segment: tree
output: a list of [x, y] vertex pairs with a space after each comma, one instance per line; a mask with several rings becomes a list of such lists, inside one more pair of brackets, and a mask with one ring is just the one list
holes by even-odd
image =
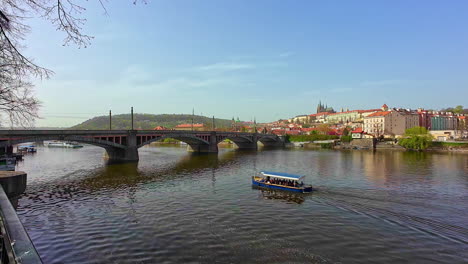
[[331, 131], [331, 130], [330, 126], [327, 124], [320, 124], [317, 128], [320, 133], [325, 135], [329, 134], [327, 133]]
[[[439, 111], [446, 112], [452, 112], [458, 114], [468, 114], [468, 109], [464, 109], [463, 106], [459, 105], [454, 108], [450, 107], [443, 109], [442, 109]], [[427, 111], [431, 111], [433, 110], [429, 110]]]
[[453, 111], [455, 113], [459, 114], [463, 112], [463, 106], [459, 105], [455, 107]]
[[429, 132], [425, 127], [418, 127], [420, 126], [411, 128], [405, 130], [404, 138], [403, 138], [399, 140], [399, 144], [407, 149], [420, 151], [426, 149], [430, 146], [432, 141], [432, 137]]
[[342, 136], [343, 135], [344, 136], [348, 136], [350, 132], [351, 131], [347, 128], [349, 127], [345, 127], [343, 130]]
[[[86, 9], [81, 5], [75, 3], [79, 0], [0, 0], [0, 113], [9, 117], [11, 126], [16, 124], [23, 125], [28, 124], [38, 117], [38, 110], [40, 103], [34, 96], [32, 89], [31, 78], [49, 78], [53, 72], [36, 64], [32, 59], [27, 57], [22, 54], [21, 50], [25, 48], [24, 42], [24, 38], [30, 27], [25, 23], [25, 19], [37, 16], [46, 19], [60, 31], [64, 32], [66, 36], [63, 45], [74, 44], [80, 47], [85, 47], [90, 44], [92, 37], [82, 33], [82, 27], [86, 20], [80, 17]], [[99, 0], [104, 10], [105, 8], [101, 0]], [[134, 5], [139, 0], [133, 0]]]

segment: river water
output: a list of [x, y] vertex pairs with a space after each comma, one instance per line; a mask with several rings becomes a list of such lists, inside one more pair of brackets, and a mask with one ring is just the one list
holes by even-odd
[[[106, 165], [103, 149], [91, 145], [80, 149], [62, 149], [39, 147], [36, 154], [26, 156], [16, 169], [28, 172], [28, 184], [26, 192], [19, 200], [18, 213], [44, 263], [468, 263], [468, 155], [448, 153], [417, 153], [394, 151], [279, 150], [261, 150], [257, 152], [247, 152], [223, 149], [216, 155], [192, 155], [182, 147], [164, 147], [160, 145], [140, 148], [140, 163]], [[262, 169], [308, 175], [305, 181], [316, 186], [319, 191], [308, 195], [275, 192], [252, 188], [250, 176]]]

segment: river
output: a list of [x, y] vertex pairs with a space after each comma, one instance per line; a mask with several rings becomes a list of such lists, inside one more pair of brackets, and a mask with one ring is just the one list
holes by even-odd
[[[64, 149], [39, 147], [37, 153], [26, 156], [16, 169], [28, 172], [27, 192], [19, 198], [17, 211], [44, 263], [468, 263], [468, 155], [448, 153], [416, 153], [397, 151], [346, 151], [293, 149], [250, 152], [222, 149], [219, 154], [193, 155], [181, 147], [158, 146], [141, 147], [139, 164], [122, 164], [106, 165], [103, 148], [89, 146], [79, 149]], [[317, 187], [317, 192], [307, 195], [268, 191], [252, 188], [250, 176], [263, 169], [308, 175], [305, 181]]]

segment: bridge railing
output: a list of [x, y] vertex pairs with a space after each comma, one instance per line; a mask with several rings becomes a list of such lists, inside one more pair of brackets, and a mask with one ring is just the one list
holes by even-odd
[[7, 263], [40, 264], [42, 262], [36, 250], [25, 229], [20, 221], [16, 212], [2, 187], [0, 185], [0, 226], [1, 234], [0, 241], [1, 245], [0, 250], [0, 263]]

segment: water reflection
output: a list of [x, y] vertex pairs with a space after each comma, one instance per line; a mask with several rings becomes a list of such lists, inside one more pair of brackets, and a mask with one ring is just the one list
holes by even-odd
[[[39, 155], [31, 156], [21, 165], [30, 175], [27, 191], [19, 202], [18, 213], [43, 258], [45, 263], [185, 263], [189, 262], [208, 263], [220, 262], [235, 263], [361, 263], [365, 261], [375, 263], [426, 263], [461, 263], [468, 257], [466, 249], [468, 232], [464, 227], [467, 221], [467, 155], [426, 154], [383, 151], [323, 151], [279, 150], [252, 152], [221, 149], [219, 154], [201, 155], [187, 153], [184, 148], [159, 147], [140, 148], [140, 161], [135, 163], [104, 165], [102, 158], [103, 149], [86, 147], [78, 151], [39, 148]], [[267, 169], [305, 174], [308, 182], [321, 187], [317, 193], [307, 195], [276, 190], [251, 188], [250, 175], [257, 170]]]
[[153, 182], [158, 182], [183, 178], [184, 177], [192, 177], [208, 170], [211, 170], [212, 183], [215, 184], [215, 171], [221, 167], [228, 166], [239, 158], [245, 155], [249, 155], [248, 152], [229, 151], [219, 155], [215, 153], [211, 154], [188, 153], [179, 158], [176, 162], [173, 162], [171, 166], [154, 167], [153, 164], [148, 164], [144, 161], [140, 163], [120, 163], [105, 166], [93, 172], [91, 176], [83, 179], [76, 183], [86, 188], [98, 189], [107, 188], [126, 188], [144, 183]]
[[311, 194], [305, 194], [289, 192], [278, 190], [273, 190], [267, 189], [257, 186], [252, 186], [252, 189], [260, 190], [259, 191], [260, 194], [263, 199], [272, 200], [276, 200], [283, 201], [287, 203], [291, 203], [302, 204], [305, 200], [305, 196]]

